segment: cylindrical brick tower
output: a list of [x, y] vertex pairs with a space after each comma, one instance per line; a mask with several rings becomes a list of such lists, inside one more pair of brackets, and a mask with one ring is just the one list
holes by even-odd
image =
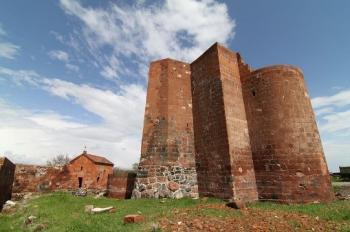
[[194, 148], [191, 89], [190, 70], [189, 64], [183, 62], [170, 59], [164, 59], [150, 63], [147, 97], [145, 112], [143, 135], [141, 149], [141, 157], [133, 194], [133, 198], [137, 198], [144, 197], [148, 198], [169, 197], [173, 198], [190, 197], [196, 197], [198, 193], [194, 156]]
[[277, 65], [256, 70], [241, 77], [242, 82], [243, 94], [247, 117], [257, 185], [260, 199], [284, 202], [291, 202], [300, 203], [318, 201], [330, 201], [333, 196], [330, 179], [314, 114], [301, 70], [295, 67], [287, 65]]

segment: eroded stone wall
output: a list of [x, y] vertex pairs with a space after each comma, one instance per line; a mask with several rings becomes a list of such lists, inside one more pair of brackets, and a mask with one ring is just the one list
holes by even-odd
[[112, 198], [125, 199], [129, 199], [131, 198], [136, 176], [134, 173], [127, 173], [123, 175], [114, 176], [113, 174], [109, 175], [108, 180], [108, 188], [107, 186], [108, 192], [108, 196]]
[[[149, 79], [145, 112], [144, 125], [141, 152], [141, 158], [133, 195], [134, 198], [143, 197], [175, 197], [174, 192], [176, 192], [176, 196], [196, 196], [197, 190], [194, 155], [193, 132], [192, 105], [190, 76], [190, 66], [186, 63], [170, 59], [165, 59], [150, 63]], [[176, 179], [181, 173], [181, 181]], [[178, 186], [176, 190], [169, 186]]]
[[280, 65], [257, 70], [248, 75], [242, 77], [244, 97], [248, 121], [255, 171], [260, 199], [284, 202], [296, 202], [300, 203], [318, 201], [330, 201], [333, 195], [328, 170], [323, 151], [321, 142], [309, 96], [301, 71], [297, 68], [285, 65]]
[[13, 192], [17, 193], [26, 192], [41, 192], [57, 190], [74, 190], [79, 188], [79, 177], [82, 177], [82, 187], [92, 190], [106, 190], [107, 188], [108, 175], [112, 173], [113, 166], [99, 165], [95, 164], [84, 156], [83, 156], [67, 165], [53, 167], [36, 165], [16, 164], [15, 179], [13, 186]]
[[6, 201], [11, 199], [12, 191], [12, 187], [14, 179], [15, 165], [8, 159], [4, 157], [0, 157], [0, 212], [2, 209], [3, 205]]
[[313, 111], [301, 71], [290, 66], [276, 66], [260, 69], [255, 71], [243, 61], [240, 55], [216, 43], [190, 65], [169, 59], [161, 60], [151, 63], [150, 69], [141, 153], [141, 160], [133, 196], [137, 198], [142, 197], [177, 197], [197, 195], [197, 189], [200, 195], [254, 202], [257, 198], [282, 202], [296, 202], [329, 201], [333, 196], [327, 167]]
[[196, 158], [196, 162], [199, 190], [200, 195], [207, 196], [214, 196], [222, 198], [231, 198], [236, 200], [253, 201], [257, 199], [257, 194], [254, 171], [247, 124], [242, 93], [239, 71], [236, 54], [218, 44], [214, 44], [211, 48], [207, 50], [204, 54], [191, 64], [192, 78], [192, 94]]
[[69, 189], [70, 183], [69, 172], [67, 167], [52, 167], [36, 165], [17, 164], [15, 171], [15, 179], [13, 185], [13, 193], [32, 192], [40, 192], [51, 191], [57, 189]]

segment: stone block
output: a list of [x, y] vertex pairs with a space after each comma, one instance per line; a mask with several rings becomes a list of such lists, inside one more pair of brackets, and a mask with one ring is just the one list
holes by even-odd
[[133, 214], [131, 215], [126, 215], [124, 218], [124, 224], [136, 223], [140, 223], [144, 221], [144, 216], [137, 214]]

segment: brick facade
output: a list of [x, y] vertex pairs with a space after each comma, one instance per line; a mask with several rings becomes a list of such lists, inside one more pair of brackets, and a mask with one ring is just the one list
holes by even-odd
[[133, 197], [176, 197], [190, 196], [198, 191], [201, 196], [214, 196], [227, 199], [253, 201], [257, 199], [272, 200], [282, 202], [297, 202], [328, 201], [332, 199], [332, 193], [328, 171], [313, 111], [301, 71], [291, 66], [275, 66], [254, 70], [242, 60], [240, 55], [216, 43], [190, 65], [182, 62], [169, 59], [152, 62], [150, 68], [140, 164]]
[[[137, 198], [142, 197], [171, 197], [196, 196], [198, 192], [195, 167], [193, 130], [192, 107], [190, 76], [190, 65], [186, 63], [170, 59], [166, 59], [152, 62], [150, 66], [147, 100], [145, 112], [140, 165], [133, 193], [133, 197]], [[177, 186], [175, 189], [169, 186]]]
[[108, 192], [108, 196], [113, 198], [124, 199], [130, 199], [132, 195], [132, 191], [134, 186], [136, 176], [132, 173], [127, 173], [124, 175], [117, 176], [109, 175], [108, 180], [108, 188], [107, 186]]
[[12, 191], [12, 187], [14, 178], [15, 166], [12, 162], [5, 157], [0, 157], [0, 211], [2, 210], [3, 206], [3, 205], [6, 201], [11, 199]]
[[85, 152], [84, 153], [72, 160], [68, 166], [71, 184], [70, 183], [70, 187], [75, 188], [84, 187], [82, 188], [94, 189], [107, 190], [108, 175], [112, 174], [113, 170], [113, 164], [107, 160], [103, 158], [103, 160], [95, 160], [94, 157], [102, 158], [102, 157], [90, 155]]
[[260, 198], [285, 202], [311, 202], [315, 200], [326, 201], [332, 198], [332, 192], [328, 170], [323, 151], [322, 146], [310, 100], [301, 70], [295, 67], [287, 65], [279, 65], [260, 69], [242, 77], [243, 89], [250, 134], [257, 184]]
[[104, 158], [99, 156], [96, 156], [84, 153], [75, 158], [68, 165], [53, 167], [36, 165], [16, 164], [15, 179], [13, 186], [13, 192], [17, 193], [26, 192], [41, 192], [57, 190], [74, 190], [80, 187], [86, 188], [92, 190], [106, 190], [107, 188], [108, 177], [112, 172], [113, 164]]
[[257, 199], [257, 192], [247, 122], [242, 93], [242, 90], [236, 54], [221, 46], [214, 45], [205, 52], [204, 54], [191, 64], [192, 78], [192, 85], [193, 109], [196, 155], [196, 161], [199, 190], [200, 195], [209, 196], [214, 196], [222, 198], [232, 198], [236, 200], [253, 201]]

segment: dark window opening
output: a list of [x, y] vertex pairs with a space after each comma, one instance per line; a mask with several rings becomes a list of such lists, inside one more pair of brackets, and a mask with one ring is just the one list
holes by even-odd
[[83, 179], [82, 177], [78, 177], [79, 187], [80, 189], [82, 187]]
[[83, 166], [81, 166], [81, 170], [83, 170]]
[[100, 177], [97, 177], [97, 182], [99, 182]]
[[253, 89], [252, 94], [254, 97], [256, 94], [256, 93]]

